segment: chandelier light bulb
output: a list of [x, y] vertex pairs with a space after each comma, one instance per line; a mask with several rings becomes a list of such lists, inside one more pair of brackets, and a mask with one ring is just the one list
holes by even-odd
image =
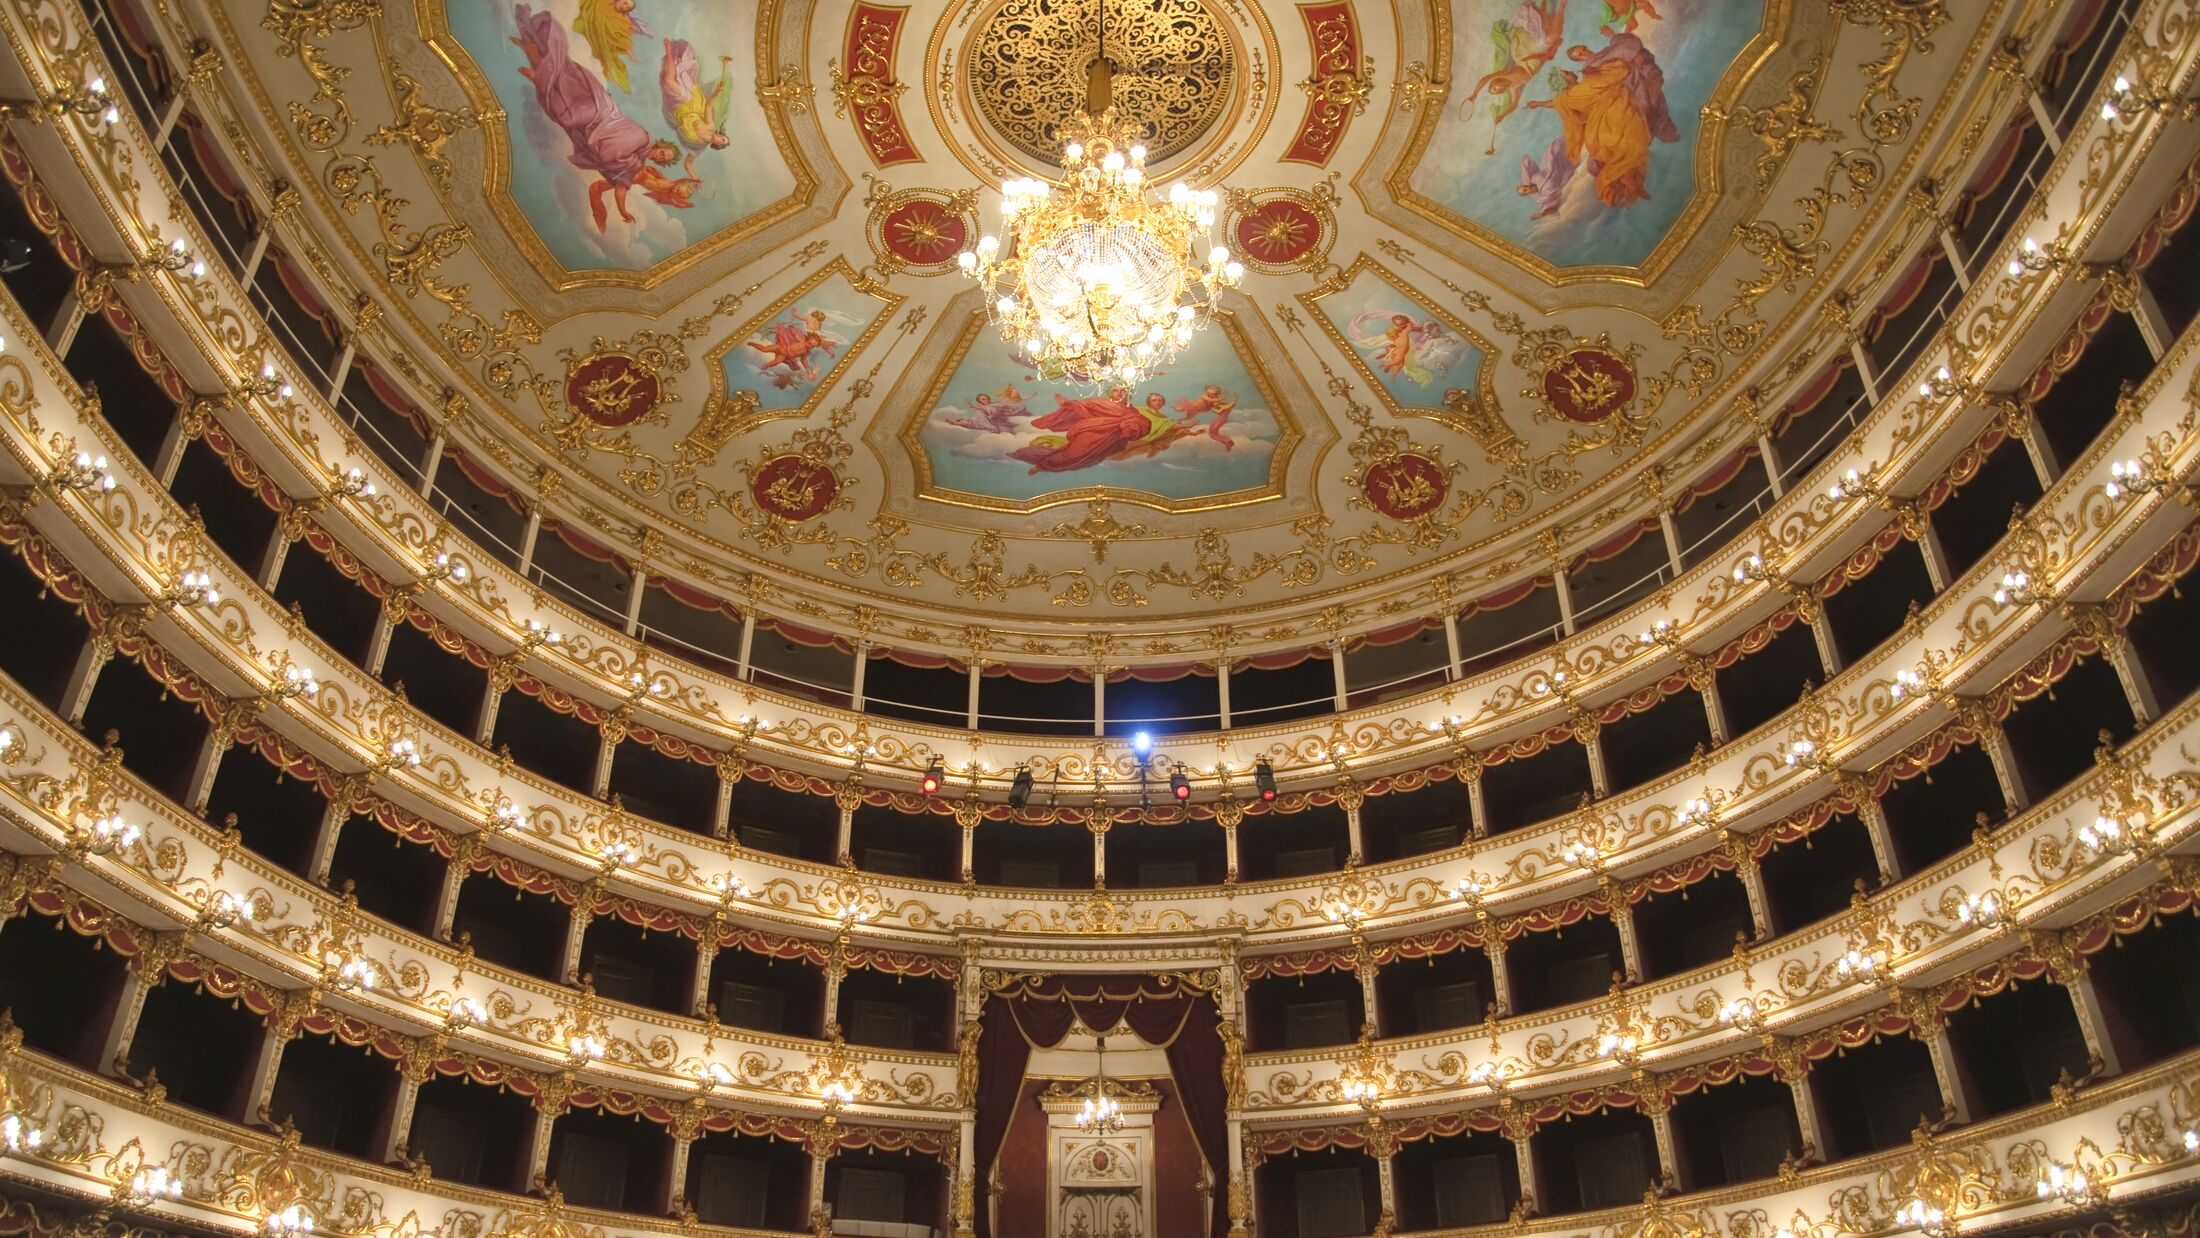
[[1885, 960], [1882, 952], [1850, 948], [1836, 962], [1836, 973], [1844, 980], [1867, 980], [1877, 975]]
[[253, 909], [250, 900], [223, 889], [217, 892], [209, 899], [204, 912], [204, 919], [210, 927], [230, 927], [240, 923], [250, 923], [253, 918]]
[[276, 690], [277, 696], [285, 698], [314, 698], [320, 689], [317, 678], [310, 669], [300, 667], [294, 664], [286, 664], [282, 670], [281, 682]]
[[2042, 1200], [2054, 1199], [2075, 1204], [2084, 1204], [2094, 1190], [2091, 1181], [2082, 1169], [2050, 1161], [2046, 1167], [2046, 1171], [2036, 1182], [2037, 1197]]

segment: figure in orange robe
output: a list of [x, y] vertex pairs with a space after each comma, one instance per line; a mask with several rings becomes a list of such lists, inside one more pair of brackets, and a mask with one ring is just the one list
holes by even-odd
[[1567, 49], [1568, 57], [1581, 65], [1580, 72], [1556, 71], [1564, 86], [1552, 99], [1531, 101], [1528, 107], [1555, 109], [1561, 118], [1566, 155], [1576, 164], [1593, 171], [1599, 199], [1609, 207], [1625, 207], [1650, 197], [1646, 185], [1652, 139], [1676, 143], [1680, 136], [1667, 108], [1662, 70], [1637, 35], [1622, 33], [1614, 36], [1606, 48], [1593, 54], [1582, 44]]

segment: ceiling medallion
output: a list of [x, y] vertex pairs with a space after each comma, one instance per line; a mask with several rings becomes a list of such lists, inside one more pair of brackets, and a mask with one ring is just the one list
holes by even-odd
[[975, 220], [976, 191], [968, 189], [951, 193], [926, 189], [896, 192], [887, 183], [874, 179], [864, 204], [870, 209], [865, 227], [873, 254], [884, 269], [934, 275], [955, 268], [957, 255], [969, 245], [977, 230]]
[[[1142, 140], [1157, 165], [1188, 148], [1212, 127], [1230, 104], [1236, 64], [1222, 21], [1199, 0], [1148, 0], [1135, 6], [1098, 0], [1008, 0], [990, 18], [970, 45], [975, 53], [967, 61], [972, 96], [985, 121], [1013, 147], [1042, 164], [1057, 164], [1065, 138], [1064, 124], [1086, 100], [1088, 66], [1106, 54], [1114, 69], [1114, 102], [1120, 112], [1140, 118]], [[1104, 16], [1108, 21], [1104, 50], [1099, 27]]]
[[1054, 182], [1019, 177], [1002, 186], [1001, 239], [989, 234], [956, 257], [963, 270], [981, 285], [995, 327], [1041, 378], [1074, 380], [1098, 391], [1137, 387], [1147, 374], [1167, 366], [1186, 346], [1224, 288], [1236, 285], [1244, 269], [1212, 236], [1217, 196], [1213, 190], [1194, 191], [1179, 180], [1162, 196], [1147, 187], [1145, 127], [1113, 106], [1115, 65], [1108, 55], [1107, 11], [1098, 9], [1093, 56], [1085, 66], [1083, 103], [1061, 126], [1063, 176]]
[[1449, 480], [1446, 469], [1428, 457], [1414, 452], [1403, 452], [1369, 467], [1361, 480], [1361, 490], [1368, 506], [1386, 518], [1402, 522], [1418, 521], [1440, 509], [1448, 496]]
[[600, 427], [615, 428], [636, 422], [657, 408], [662, 396], [662, 384], [655, 368], [622, 351], [599, 351], [570, 363], [565, 380], [565, 398], [572, 409]]
[[1632, 368], [1625, 358], [1606, 348], [1583, 345], [1565, 352], [1542, 375], [1542, 392], [1552, 411], [1568, 420], [1581, 423], [1598, 423], [1627, 406], [1634, 398], [1638, 385]]
[[1224, 190], [1225, 220], [1223, 231], [1240, 260], [1251, 268], [1268, 273], [1286, 273], [1316, 269], [1326, 264], [1335, 238], [1336, 190], [1327, 179], [1306, 190], [1287, 188], [1253, 191]]
[[756, 506], [768, 515], [793, 523], [801, 523], [819, 516], [832, 507], [841, 487], [840, 479], [832, 469], [795, 454], [782, 454], [766, 460], [754, 472], [751, 479], [751, 497]]

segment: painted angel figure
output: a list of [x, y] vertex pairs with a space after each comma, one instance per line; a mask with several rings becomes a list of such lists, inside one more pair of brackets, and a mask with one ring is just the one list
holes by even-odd
[[628, 61], [634, 57], [633, 47], [636, 37], [651, 37], [653, 32], [635, 15], [638, 0], [578, 0], [578, 10], [572, 22], [573, 31], [586, 41], [606, 80], [624, 93], [631, 93]]
[[1450, 370], [1466, 353], [1464, 341], [1446, 331], [1442, 324], [1433, 320], [1417, 321], [1406, 313], [1375, 308], [1358, 314], [1350, 321], [1348, 333], [1354, 345], [1366, 352], [1385, 380], [1403, 377], [1422, 387], [1429, 387], [1438, 376]]
[[1462, 101], [1462, 111], [1468, 115], [1485, 89], [1492, 93], [1492, 133], [1486, 154], [1495, 155], [1497, 128], [1521, 105], [1526, 88], [1533, 82], [1538, 72], [1556, 56], [1562, 40], [1567, 0], [1522, 0], [1512, 17], [1493, 22], [1492, 39], [1495, 50], [1495, 69], [1481, 77]]
[[746, 346], [761, 355], [755, 362], [759, 371], [769, 376], [775, 387], [784, 389], [799, 383], [815, 383], [820, 377], [818, 353], [831, 358], [846, 340], [826, 328], [832, 316], [823, 308], [811, 308], [768, 326], [770, 339], [749, 339]]
[[944, 418], [945, 424], [988, 433], [1014, 433], [1018, 418], [1031, 416], [1022, 393], [1012, 384], [996, 393], [981, 392], [976, 395], [966, 414]]
[[706, 149], [724, 149], [731, 143], [726, 128], [732, 98], [729, 56], [720, 55], [717, 79], [705, 90], [699, 62], [693, 46], [685, 39], [671, 38], [664, 41], [660, 79], [663, 115], [686, 152], [684, 166], [688, 176], [695, 177], [695, 157]]
[[1176, 401], [1175, 406], [1180, 415], [1180, 421], [1188, 428], [1194, 426], [1203, 415], [1211, 414], [1214, 419], [1205, 431], [1209, 438], [1222, 444], [1226, 450], [1234, 449], [1235, 440], [1222, 432], [1235, 408], [1238, 398], [1215, 384], [1207, 384], [1199, 396]]
[[1634, 32], [1643, 19], [1662, 20], [1662, 16], [1649, 0], [1603, 0], [1599, 31], [1608, 38], [1617, 34]]

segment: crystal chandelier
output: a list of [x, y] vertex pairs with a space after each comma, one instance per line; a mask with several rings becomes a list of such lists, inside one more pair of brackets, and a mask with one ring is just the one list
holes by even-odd
[[1062, 177], [1057, 181], [1014, 179], [1002, 186], [1001, 236], [987, 235], [957, 257], [961, 267], [987, 294], [990, 316], [1003, 337], [1040, 376], [1093, 387], [1136, 386], [1144, 376], [1176, 357], [1212, 309], [1219, 290], [1236, 285], [1244, 270], [1212, 236], [1218, 195], [1176, 183], [1162, 196], [1146, 183], [1141, 124], [1117, 117], [1109, 102], [1114, 65], [1106, 57], [1105, 3], [1101, 6], [1100, 54], [1089, 66], [1085, 109], [1063, 125]]
[[1116, 1133], [1122, 1126], [1121, 1106], [1105, 1073], [1105, 1036], [1098, 1037], [1099, 1066], [1097, 1072], [1084, 1086], [1085, 1095], [1075, 1119], [1076, 1128], [1083, 1134], [1102, 1136]]

